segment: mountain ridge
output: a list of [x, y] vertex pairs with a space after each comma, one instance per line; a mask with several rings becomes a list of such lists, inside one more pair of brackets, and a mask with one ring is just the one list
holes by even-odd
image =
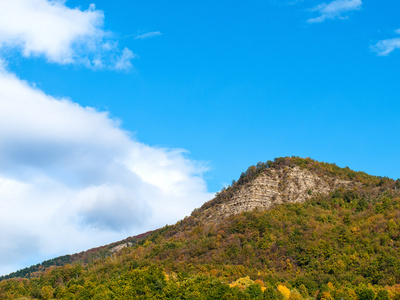
[[[169, 225], [150, 233], [131, 246], [125, 247], [107, 257], [83, 264], [79, 263], [48, 269], [35, 273], [31, 279], [9, 280], [0, 282], [0, 295], [9, 295], [7, 299], [13, 299], [22, 293], [13, 286], [22, 284], [28, 299], [46, 299], [44, 288], [55, 299], [91, 299], [102, 295], [101, 299], [129, 298], [154, 299], [260, 299], [340, 299], [356, 300], [373, 299], [381, 300], [400, 299], [400, 260], [398, 256], [400, 249], [400, 181], [355, 171], [332, 164], [318, 162], [308, 158], [286, 157], [252, 166], [230, 185], [187, 217], [173, 225]], [[257, 186], [268, 187], [268, 192], [259, 199]], [[242, 205], [246, 201], [266, 204], [260, 208]], [[237, 210], [230, 209], [233, 203], [238, 203]], [[280, 195], [273, 202], [272, 195]], [[276, 193], [270, 193], [274, 188]]]
[[[338, 188], [349, 189], [368, 187], [375, 185], [381, 185], [382, 187], [390, 182], [393, 184], [394, 180], [387, 177], [369, 175], [364, 172], [356, 172], [347, 167], [341, 168], [334, 164], [315, 161], [310, 158], [290, 157], [283, 157], [264, 163], [259, 163], [255, 166], [249, 167], [247, 171], [242, 173], [240, 177], [237, 181], [233, 180], [231, 185], [217, 193], [216, 197], [207, 202], [193, 212], [192, 216], [200, 217], [203, 221], [210, 217], [214, 222], [218, 216], [225, 215], [238, 214], [245, 211], [250, 211], [256, 208], [267, 209], [278, 204], [294, 202], [303, 202], [319, 194], [326, 194]], [[211, 206], [216, 206], [220, 208], [220, 212], [207, 214]], [[400, 178], [395, 183], [395, 188], [400, 188]], [[254, 200], [258, 204], [252, 205], [247, 205]], [[227, 206], [236, 207], [230, 210]]]
[[[195, 218], [196, 222], [214, 222], [227, 217], [256, 209], [267, 210], [278, 204], [302, 202], [306, 201], [317, 195], [325, 195], [337, 188], [348, 189], [364, 186], [378, 185], [383, 186], [395, 180], [386, 177], [369, 175], [364, 172], [356, 172], [347, 167], [341, 168], [333, 163], [318, 162], [310, 158], [302, 158], [294, 157], [281, 157], [265, 163], [260, 162], [256, 165], [250, 166], [246, 171], [242, 172], [238, 180], [232, 180], [232, 184], [218, 192], [215, 197], [194, 210], [188, 218]], [[36, 272], [43, 271], [50, 267], [76, 263], [90, 263], [94, 260], [109, 256], [114, 252], [113, 248], [121, 249], [129, 243], [133, 246], [153, 233], [161, 229], [157, 229], [106, 245], [93, 248], [70, 255], [60, 256], [0, 277], [0, 281], [6, 279], [18, 277], [29, 277]], [[254, 186], [256, 191], [267, 190], [268, 185], [264, 181], [273, 182], [270, 192], [254, 196]], [[395, 188], [400, 189], [400, 178], [395, 183]], [[308, 178], [308, 182], [298, 182], [298, 179]], [[292, 191], [297, 189], [297, 193]]]

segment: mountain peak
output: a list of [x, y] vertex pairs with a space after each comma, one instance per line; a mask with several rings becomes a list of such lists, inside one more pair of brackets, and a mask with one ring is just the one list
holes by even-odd
[[236, 215], [246, 211], [251, 211], [255, 209], [266, 210], [276, 205], [284, 203], [289, 203], [304, 202], [313, 197], [326, 195], [337, 189], [351, 190], [352, 189], [362, 189], [363, 186], [379, 186], [380, 182], [394, 182], [391, 179], [368, 175], [363, 172], [356, 172], [348, 168], [341, 168], [334, 164], [325, 163], [316, 161], [309, 158], [289, 157], [284, 157], [263, 163], [259, 163], [255, 166], [249, 167], [247, 171], [241, 174], [239, 180], [233, 181], [231, 186], [223, 189], [218, 193], [215, 198], [207, 202], [200, 208], [194, 211], [192, 216], [196, 217], [203, 221], [217, 221], [222, 218], [232, 215]]

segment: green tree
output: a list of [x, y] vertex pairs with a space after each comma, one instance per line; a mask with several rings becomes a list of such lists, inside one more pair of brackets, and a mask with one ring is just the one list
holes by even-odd
[[48, 300], [48, 299], [52, 299], [53, 297], [54, 290], [51, 286], [45, 285], [47, 286], [43, 286], [41, 289], [43, 299]]
[[386, 290], [379, 290], [377, 294], [375, 300], [387, 300], [391, 299], [389, 297], [388, 291]]
[[252, 284], [248, 286], [245, 291], [251, 298], [252, 299], [263, 299], [263, 293], [261, 287], [257, 284]]
[[374, 292], [370, 289], [366, 288], [359, 288], [355, 290], [359, 300], [374, 300], [375, 296]]
[[266, 288], [263, 295], [263, 299], [268, 300], [282, 300], [284, 298], [282, 294], [278, 291], [272, 287], [270, 286]]

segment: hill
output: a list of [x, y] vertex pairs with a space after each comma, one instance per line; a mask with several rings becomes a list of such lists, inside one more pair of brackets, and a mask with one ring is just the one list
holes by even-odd
[[400, 182], [384, 177], [373, 176], [334, 165], [296, 157], [286, 157], [252, 166], [228, 187], [185, 219], [172, 226], [167, 226], [151, 233], [146, 237], [106, 258], [102, 258], [86, 263], [81, 262], [48, 269], [35, 273], [31, 279], [11, 279], [0, 282], [0, 299], [14, 299], [20, 297], [33, 299], [151, 299], [400, 299], [400, 260], [398, 255], [400, 248]]
[[32, 266], [17, 271], [4, 276], [0, 276], [0, 281], [13, 278], [28, 278], [37, 276], [44, 272], [48, 269], [69, 264], [81, 264], [86, 265], [92, 263], [93, 261], [111, 256], [114, 253], [126, 247], [131, 247], [136, 245], [140, 240], [145, 238], [150, 235], [154, 231], [150, 231], [142, 234], [127, 238], [123, 240], [99, 247], [94, 248], [84, 251], [70, 255], [69, 254], [54, 258]]

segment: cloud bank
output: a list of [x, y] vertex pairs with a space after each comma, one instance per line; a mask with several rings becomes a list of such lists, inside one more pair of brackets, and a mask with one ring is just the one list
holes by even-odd
[[321, 15], [315, 18], [311, 18], [306, 21], [309, 23], [319, 23], [323, 22], [328, 19], [346, 19], [349, 12], [356, 10], [360, 10], [362, 5], [362, 0], [336, 0], [327, 4], [325, 3], [315, 6], [311, 11], [317, 12]]
[[[382, 56], [387, 56], [395, 50], [400, 48], [400, 38], [392, 38], [390, 39], [382, 40], [377, 42], [375, 45], [371, 46], [371, 50], [377, 53], [377, 55]], [[400, 29], [397, 29], [396, 31], [395, 29], [395, 33], [400, 34]]]
[[80, 251], [173, 223], [182, 218], [214, 195], [209, 193], [202, 175], [206, 168], [204, 164], [188, 159], [185, 150], [155, 148], [138, 141], [128, 132], [122, 130], [118, 121], [109, 117], [108, 112], [101, 112], [89, 107], [83, 107], [71, 100], [54, 98], [7, 70], [7, 62], [4, 58], [5, 50], [20, 53], [26, 57], [43, 56], [50, 62], [61, 64], [83, 64], [93, 68], [106, 68], [122, 69], [128, 67], [133, 54], [130, 50], [124, 49], [117, 55], [117, 45], [105, 40], [106, 32], [101, 29], [103, 14], [92, 7], [85, 11], [67, 8], [62, 1], [26, 0], [0, 1], [0, 57], [0, 107], [0, 257], [0, 274], [5, 274], [55, 256]]
[[93, 4], [85, 12], [77, 8], [73, 9], [66, 7], [64, 1], [60, 0], [47, 1], [43, 0], [1, 0], [0, 5], [0, 48], [19, 48], [24, 57], [43, 56], [50, 62], [62, 64], [81, 64], [91, 68], [97, 68], [126, 69], [132, 66], [131, 61], [134, 55], [127, 47], [121, 51], [118, 47], [118, 42], [112, 39], [112, 35], [102, 29], [104, 18], [103, 12], [96, 10]]
[[154, 148], [134, 140], [129, 133], [120, 129], [118, 122], [110, 118], [107, 113], [84, 107], [65, 99], [56, 99], [22, 81], [12, 74], [0, 71], [0, 200], [2, 208], [0, 212], [0, 238], [3, 242], [0, 246], [0, 272], [11, 269], [18, 260], [28, 256], [26, 246], [29, 240], [29, 254], [46, 255], [82, 250], [86, 248], [173, 223], [187, 215], [195, 208], [212, 197], [201, 176], [206, 169], [204, 165], [187, 159], [183, 150]]

